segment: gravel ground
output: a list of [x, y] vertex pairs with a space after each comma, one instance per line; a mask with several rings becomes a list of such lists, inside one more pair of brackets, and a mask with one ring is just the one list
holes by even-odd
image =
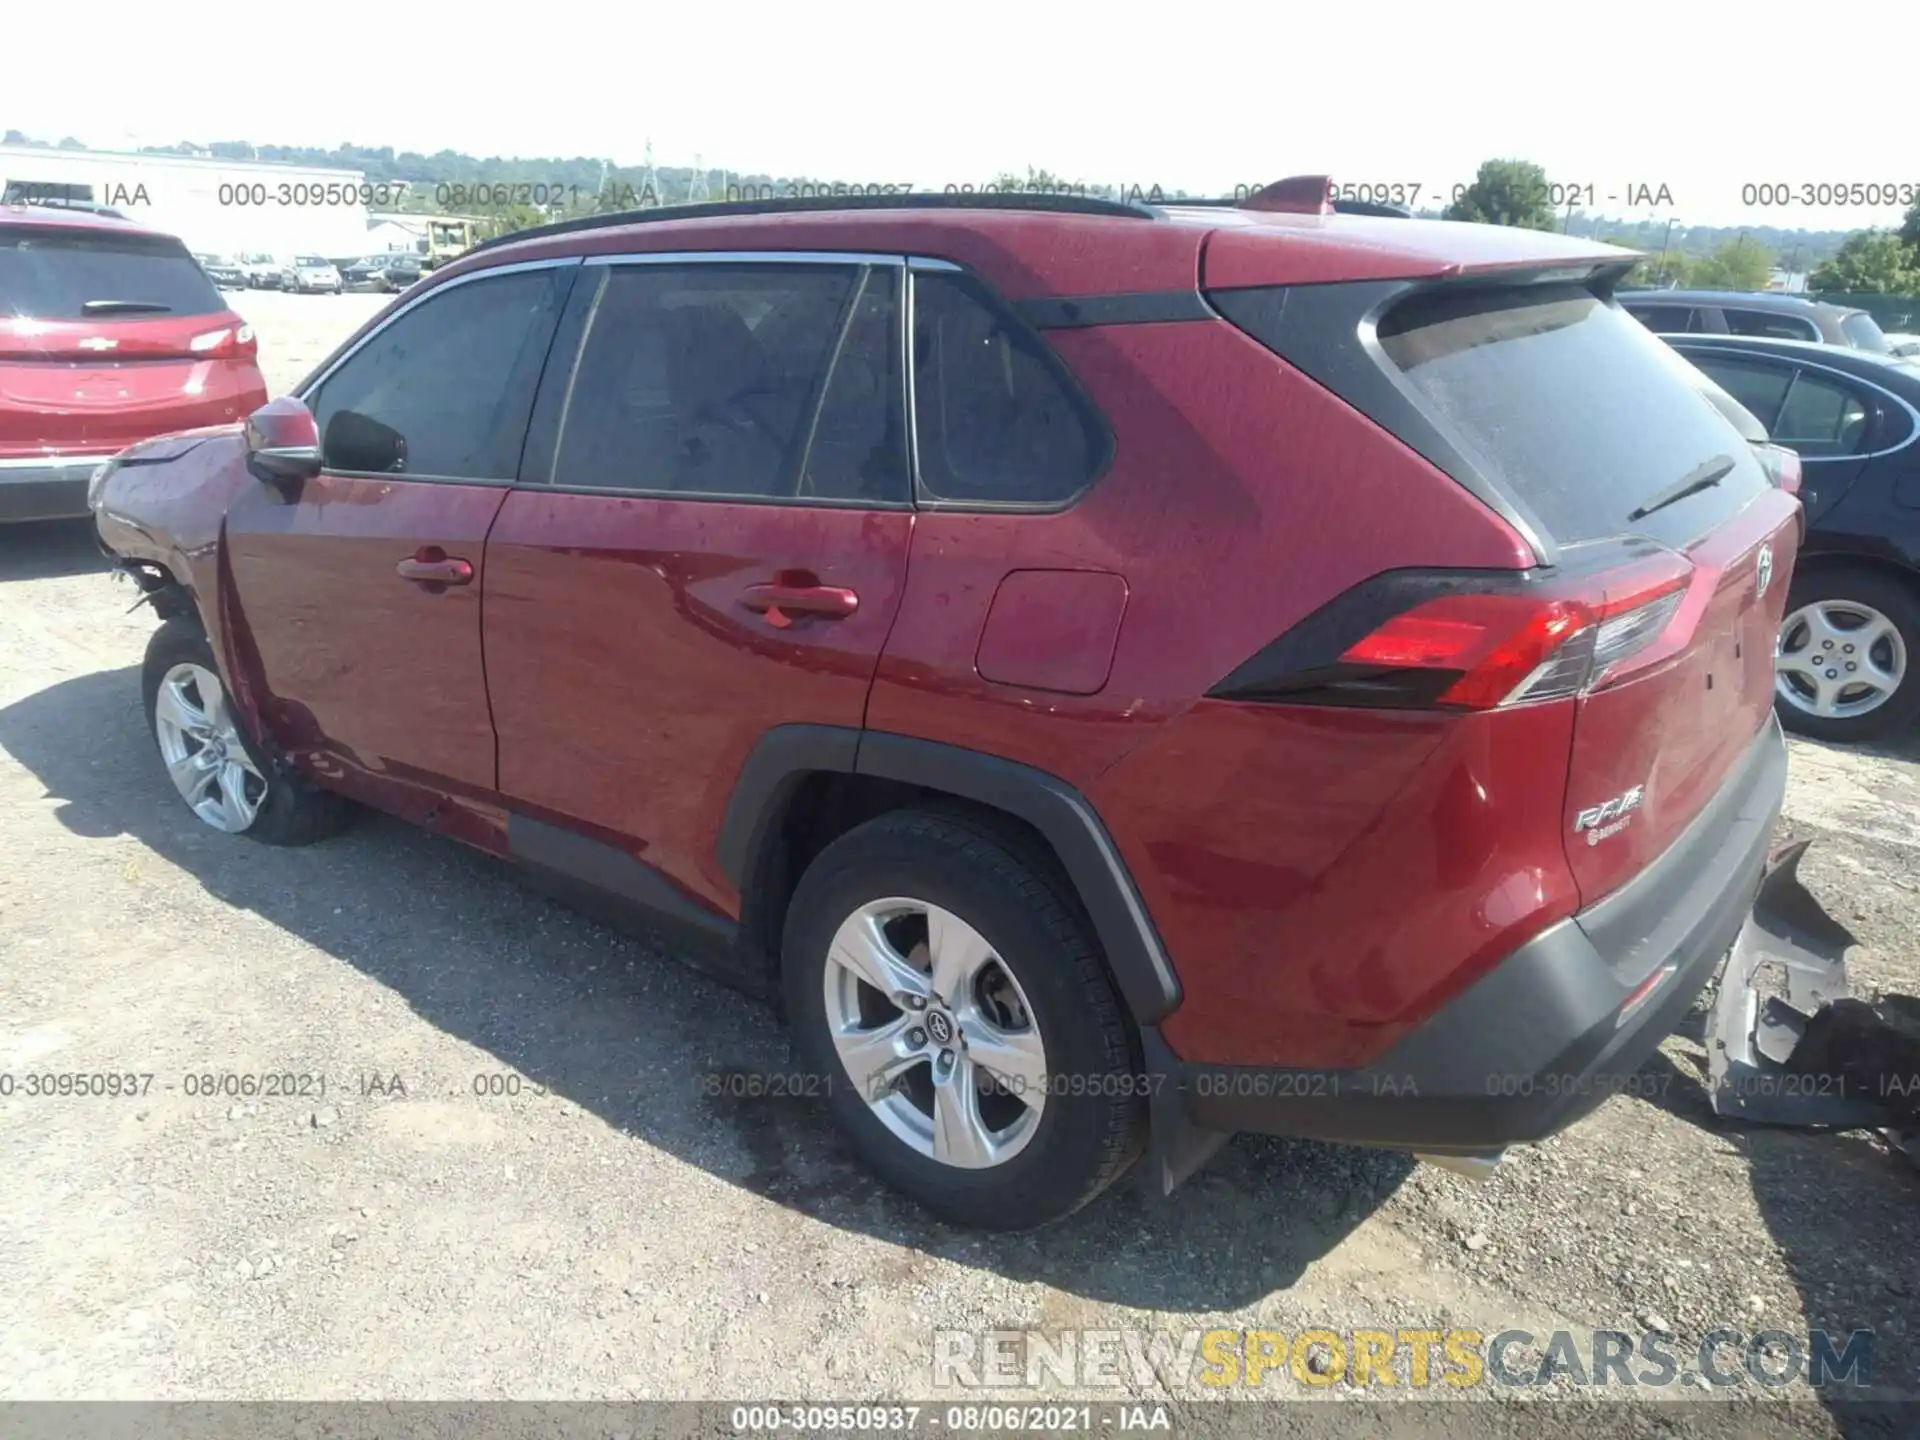
[[[1611, 1100], [1592, 1118], [1475, 1185], [1393, 1155], [1242, 1137], [1166, 1204], [1125, 1187], [1061, 1226], [1027, 1237], [980, 1237], [937, 1225], [868, 1181], [809, 1105], [702, 1097], [699, 1079], [717, 1069], [781, 1069], [786, 1046], [770, 1015], [662, 954], [535, 896], [493, 861], [379, 818], [311, 850], [273, 851], [203, 829], [172, 795], [139, 714], [137, 664], [153, 622], [104, 572], [84, 526], [0, 530], [0, 1070], [133, 1071], [157, 1077], [140, 1099], [0, 1099], [0, 1398], [861, 1398], [933, 1396], [933, 1329], [1103, 1330], [1437, 1328], [1666, 1331], [1684, 1356], [1713, 1328], [1875, 1330], [1874, 1381], [1920, 1392], [1920, 1178], [1875, 1137], [1739, 1129], [1709, 1115], [1697, 1012], [1650, 1065], [1661, 1094]], [[1803, 874], [1862, 942], [1852, 961], [1859, 989], [1920, 993], [1920, 740], [1877, 754], [1795, 743], [1784, 833], [1817, 837]], [[297, 380], [382, 299], [242, 296], [276, 390]], [[1727, 1409], [1742, 1434], [1864, 1434], [1841, 1415], [1745, 1386]], [[325, 1074], [325, 1096], [240, 1100], [188, 1096], [187, 1075], [233, 1071]], [[1189, 1374], [1164, 1367], [1095, 1398], [1208, 1396]], [[1306, 1394], [1283, 1375], [1254, 1394]]]

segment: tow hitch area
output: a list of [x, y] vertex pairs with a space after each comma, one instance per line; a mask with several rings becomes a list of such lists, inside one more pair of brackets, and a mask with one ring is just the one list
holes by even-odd
[[1830, 916], [1797, 877], [1798, 864], [1812, 841], [1797, 841], [1771, 854], [1751, 913], [1728, 957], [1708, 1023], [1710, 1097], [1715, 1113], [1759, 1123], [1819, 1127], [1888, 1129], [1911, 1160], [1920, 1156], [1920, 1029], [1910, 1033], [1882, 1019], [1871, 1007], [1851, 996], [1844, 956], [1857, 937]]

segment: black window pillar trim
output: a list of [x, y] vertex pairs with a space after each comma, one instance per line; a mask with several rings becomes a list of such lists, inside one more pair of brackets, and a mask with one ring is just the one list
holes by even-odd
[[768, 843], [794, 793], [809, 773], [826, 772], [865, 776], [916, 785], [1003, 811], [1030, 824], [1053, 848], [1092, 921], [1125, 1003], [1139, 1026], [1152, 1025], [1177, 1007], [1182, 996], [1176, 975], [1124, 861], [1091, 803], [1075, 788], [1045, 771], [983, 753], [910, 736], [832, 726], [784, 725], [767, 730], [741, 766], [715, 846], [720, 867], [746, 900]]

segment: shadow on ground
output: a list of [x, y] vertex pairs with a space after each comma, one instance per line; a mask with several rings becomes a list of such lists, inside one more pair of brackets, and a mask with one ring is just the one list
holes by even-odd
[[109, 570], [110, 562], [99, 548], [91, 520], [50, 521], [0, 526], [0, 584], [21, 580], [54, 578]]
[[817, 1220], [1093, 1299], [1146, 1309], [1190, 1312], [1239, 1308], [1285, 1288], [1387, 1199], [1414, 1167], [1410, 1156], [1243, 1137], [1166, 1202], [1143, 1193], [1143, 1167], [1077, 1216], [1032, 1236], [997, 1236], [949, 1228], [868, 1178], [812, 1101], [715, 1098], [701, 1093], [701, 1077], [727, 1071], [780, 1073], [788, 1062], [784, 1037], [766, 1008], [677, 965], [659, 945], [611, 931], [524, 888], [502, 863], [380, 817], [310, 850], [276, 850], [213, 832], [193, 821], [166, 781], [140, 711], [135, 667], [64, 681], [0, 710], [0, 745], [41, 780], [65, 828], [82, 838], [128, 834], [196, 878], [214, 897], [256, 913], [393, 989], [425, 1019], [645, 1142]]

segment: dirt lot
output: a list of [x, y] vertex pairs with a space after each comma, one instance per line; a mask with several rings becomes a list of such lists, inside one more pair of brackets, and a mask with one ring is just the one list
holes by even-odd
[[[546, 1398], [931, 1396], [933, 1329], [1438, 1328], [1669, 1331], [1685, 1357], [1711, 1328], [1875, 1330], [1875, 1382], [1920, 1392], [1920, 1177], [1873, 1137], [1741, 1130], [1708, 1114], [1697, 1013], [1652, 1064], [1657, 1098], [1622, 1098], [1478, 1187], [1395, 1156], [1242, 1138], [1166, 1205], [1127, 1189], [1040, 1235], [985, 1239], [939, 1226], [867, 1181], [809, 1106], [701, 1098], [698, 1080], [716, 1068], [781, 1069], [785, 1042], [768, 1014], [659, 954], [532, 895], [492, 861], [380, 819], [309, 851], [274, 851], [205, 830], [172, 795], [138, 709], [137, 663], [153, 623], [105, 573], [84, 526], [0, 531], [0, 1069], [153, 1073], [141, 1099], [0, 1099], [0, 1398]], [[1807, 879], [1861, 939], [1853, 970], [1860, 988], [1920, 992], [1920, 741], [1880, 754], [1796, 744], [1784, 833], [1816, 836]], [[293, 382], [383, 300], [378, 297], [241, 296], [276, 389]], [[231, 1071], [324, 1073], [325, 1098], [235, 1100], [189, 1096], [187, 1075]], [[1736, 1391], [1743, 1433], [1843, 1433], [1841, 1418], [1748, 1385]], [[1206, 1395], [1186, 1374], [1167, 1371], [1119, 1393]], [[1282, 1373], [1258, 1394], [1305, 1394]]]

